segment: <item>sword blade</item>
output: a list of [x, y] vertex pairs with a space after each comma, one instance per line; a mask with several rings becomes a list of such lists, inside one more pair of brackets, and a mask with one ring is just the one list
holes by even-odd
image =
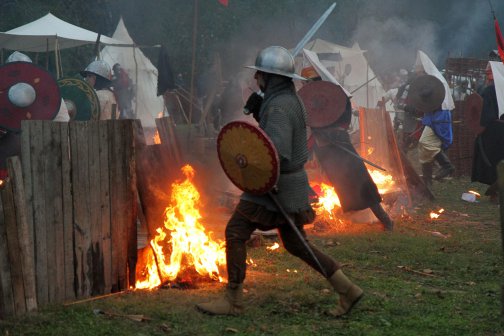
[[354, 157], [361, 160], [366, 163], [367, 163], [372, 166], [383, 171], [386, 171], [386, 169], [370, 161], [351, 151], [346, 148], [340, 144], [334, 143], [336, 145], [341, 149], [348, 153]]
[[295, 57], [301, 50], [304, 46], [313, 36], [334, 9], [336, 5], [335, 1], [324, 13], [315, 23], [299, 43], [298, 43], [293, 52], [293, 57]]

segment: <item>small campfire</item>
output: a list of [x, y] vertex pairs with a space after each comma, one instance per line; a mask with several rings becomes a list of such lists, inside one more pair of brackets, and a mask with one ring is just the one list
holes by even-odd
[[[341, 204], [338, 196], [333, 186], [330, 185], [323, 182], [314, 182], [310, 184], [317, 194], [318, 200], [313, 206], [319, 220], [319, 222], [323, 222], [325, 226], [340, 231], [345, 229], [347, 225], [352, 223], [344, 214], [341, 209]], [[373, 180], [377, 186], [380, 194], [383, 195], [395, 192], [399, 189], [395, 182], [393, 176], [380, 171], [369, 169], [369, 172]]]
[[182, 182], [176, 182], [172, 184], [171, 204], [164, 211], [164, 225], [158, 228], [156, 235], [145, 248], [139, 252], [136, 273], [136, 289], [151, 289], [168, 284], [175, 284], [181, 287], [189, 287], [194, 285], [197, 280], [205, 280], [223, 281], [220, 271], [226, 263], [224, 242], [214, 241], [205, 231], [205, 227], [201, 224], [202, 216], [198, 209], [200, 194], [192, 182], [195, 172], [191, 165], [186, 165], [181, 169], [186, 179]]

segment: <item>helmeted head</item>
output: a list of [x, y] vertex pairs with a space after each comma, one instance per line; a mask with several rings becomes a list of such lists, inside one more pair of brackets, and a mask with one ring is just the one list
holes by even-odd
[[245, 66], [248, 68], [257, 70], [262, 72], [288, 77], [295, 79], [306, 80], [301, 76], [297, 75], [295, 72], [295, 64], [294, 59], [291, 53], [286, 49], [280, 46], [270, 46], [260, 51], [256, 58], [254, 66]]
[[[22, 108], [28, 107], [35, 101], [36, 97], [36, 92], [34, 88], [31, 84], [21, 82], [13, 85], [9, 88], [8, 93], [8, 98], [11, 103], [16, 106]], [[5, 63], [18, 62], [23, 62], [32, 63], [31, 58], [25, 54], [15, 51], [7, 58]]]
[[99, 76], [106, 80], [110, 81], [112, 77], [112, 72], [109, 64], [106, 62], [102, 60], [97, 60], [92, 62], [82, 71], [79, 73], [84, 77], [86, 77], [88, 73], [93, 74], [97, 76]]
[[22, 52], [15, 51], [7, 58], [5, 63], [18, 62], [25, 62], [32, 63], [32, 61], [30, 57], [25, 54], [21, 53]]

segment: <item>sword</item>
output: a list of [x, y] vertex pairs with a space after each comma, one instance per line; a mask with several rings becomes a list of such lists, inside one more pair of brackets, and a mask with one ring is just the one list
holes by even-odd
[[321, 271], [325, 278], [329, 278], [325, 270], [311, 248], [308, 244], [305, 238], [296, 226], [293, 220], [283, 207], [280, 201], [274, 192], [275, 191], [269, 191], [268, 194], [287, 221], [302, 243]]
[[298, 54], [307, 42], [309, 41], [324, 22], [336, 6], [336, 2], [331, 5], [317, 21], [297, 45], [294, 49], [292, 54], [294, 58], [297, 54]]
[[332, 143], [337, 146], [339, 146], [338, 147], [354, 157], [361, 160], [366, 163], [367, 163], [372, 166], [383, 171], [386, 171], [386, 169], [368, 160], [353, 152], [349, 150], [343, 146], [337, 143]]

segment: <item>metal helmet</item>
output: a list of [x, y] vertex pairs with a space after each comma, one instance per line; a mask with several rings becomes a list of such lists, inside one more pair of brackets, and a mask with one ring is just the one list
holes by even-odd
[[5, 63], [9, 63], [18, 61], [23, 62], [27, 62], [32, 63], [32, 61], [30, 57], [20, 52], [16, 51], [15, 51], [7, 58]]
[[306, 80], [305, 78], [300, 76], [295, 73], [295, 66], [294, 59], [291, 53], [286, 49], [280, 46], [271, 46], [266, 48], [261, 51], [256, 58], [255, 65], [253, 66], [246, 66], [247, 68], [254, 69], [264, 72], [288, 77], [295, 79]]
[[91, 73], [99, 76], [105, 79], [110, 81], [112, 77], [112, 74], [111, 69], [108, 63], [102, 60], [98, 60], [91, 62], [84, 70], [79, 73], [84, 77], [86, 76], [86, 73]]

